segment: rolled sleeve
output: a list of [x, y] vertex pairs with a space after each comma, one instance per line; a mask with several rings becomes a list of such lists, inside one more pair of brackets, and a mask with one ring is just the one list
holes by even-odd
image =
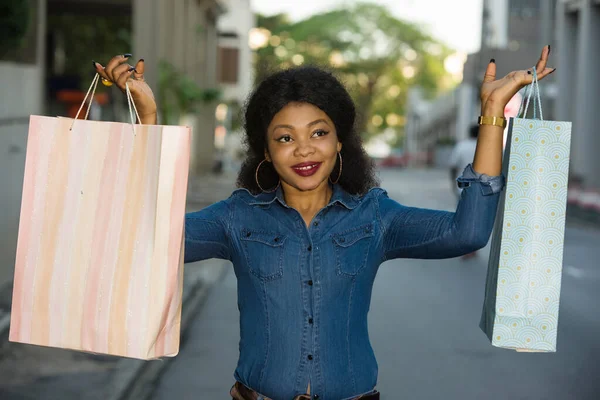
[[468, 164], [459, 178], [457, 178], [457, 184], [460, 189], [468, 187], [475, 182], [481, 183], [480, 184], [482, 195], [486, 196], [495, 194], [501, 192], [505, 185], [505, 179], [504, 175], [495, 176], [491, 176], [484, 174], [477, 173], [473, 168], [472, 164]]

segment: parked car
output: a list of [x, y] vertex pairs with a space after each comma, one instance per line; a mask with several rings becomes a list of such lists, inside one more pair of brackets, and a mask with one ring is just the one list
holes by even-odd
[[379, 163], [379, 167], [406, 167], [408, 163], [408, 158], [406, 153], [401, 149], [394, 149], [388, 156], [381, 159]]

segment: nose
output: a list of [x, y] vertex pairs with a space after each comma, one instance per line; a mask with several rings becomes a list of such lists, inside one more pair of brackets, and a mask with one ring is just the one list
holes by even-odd
[[310, 143], [311, 142], [305, 141], [301, 141], [303, 142], [298, 142], [298, 144], [294, 152], [294, 155], [298, 157], [307, 157], [315, 153], [314, 145], [313, 147]]

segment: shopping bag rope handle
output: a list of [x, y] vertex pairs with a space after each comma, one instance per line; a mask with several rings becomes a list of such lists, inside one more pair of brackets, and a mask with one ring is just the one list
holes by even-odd
[[539, 109], [540, 116], [539, 120], [543, 120], [543, 117], [538, 79], [536, 68], [535, 65], [532, 69], [533, 79], [531, 84], [526, 87], [525, 92], [525, 96], [523, 96], [521, 104], [518, 112], [517, 117], [521, 118], [521, 111], [523, 110], [523, 106], [525, 103], [525, 109], [522, 118], [526, 117], [528, 109], [532, 95], [533, 95], [533, 106], [534, 114], [533, 119], [537, 119], [537, 110]]
[[[99, 81], [100, 77], [97, 72], [88, 90], [76, 115], [70, 128], [71, 131], [75, 122], [78, 118], [81, 111], [89, 96], [90, 98], [89, 102], [91, 106], [87, 108], [86, 113], [84, 120], [87, 120], [96, 89]], [[126, 93], [128, 102], [128, 106], [132, 125], [132, 129], [135, 134], [135, 127], [134, 127], [136, 119], [134, 117], [134, 111], [137, 119], [141, 124], [141, 118], [140, 118], [132, 96], [128, 83], [126, 83]]]

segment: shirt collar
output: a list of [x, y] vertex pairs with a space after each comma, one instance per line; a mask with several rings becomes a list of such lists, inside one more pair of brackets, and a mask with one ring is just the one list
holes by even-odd
[[[337, 203], [350, 210], [355, 208], [359, 203], [359, 199], [346, 191], [338, 184], [333, 184], [333, 194], [327, 206], [330, 206]], [[282, 205], [289, 208], [284, 199], [282, 187], [280, 185], [275, 192], [269, 193], [261, 193], [253, 197], [249, 204], [252, 205], [267, 205], [277, 201]]]

